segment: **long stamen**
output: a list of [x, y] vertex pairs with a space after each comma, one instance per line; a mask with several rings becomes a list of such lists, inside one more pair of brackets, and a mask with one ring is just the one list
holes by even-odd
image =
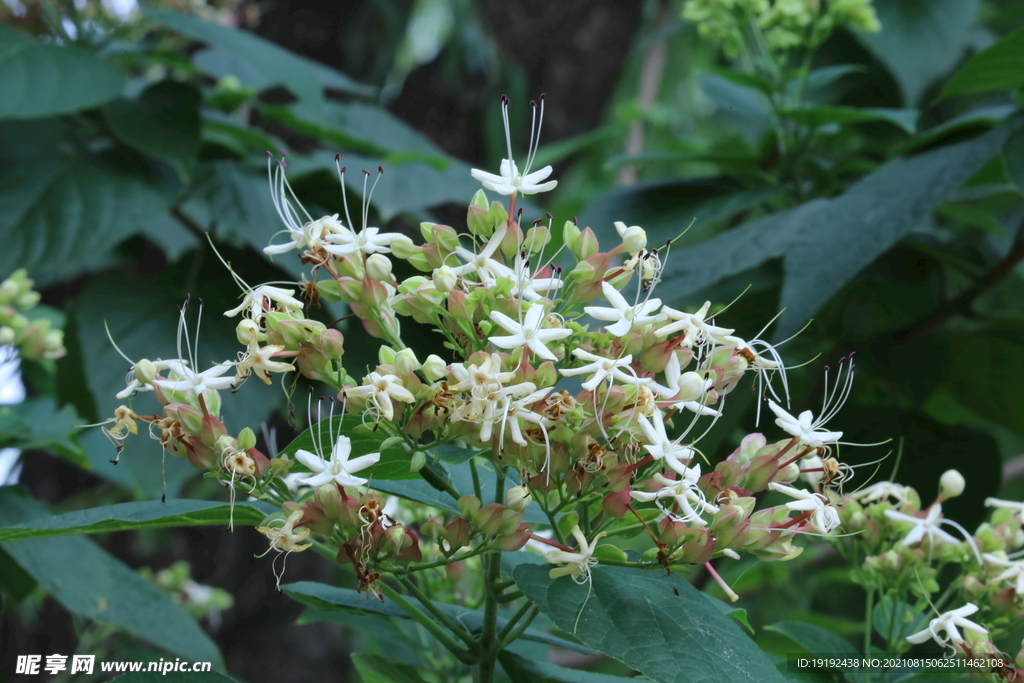
[[513, 160], [508, 112], [509, 102], [509, 98], [503, 94], [502, 97], [502, 112], [504, 128], [507, 146], [507, 157], [510, 164], [514, 163]]
[[336, 156], [336, 164], [338, 168], [339, 177], [341, 182], [341, 186], [343, 198], [343, 204], [347, 223], [347, 227], [351, 230], [355, 229], [351, 219], [349, 208], [347, 201], [347, 191], [344, 180], [347, 167], [340, 166], [340, 154]]

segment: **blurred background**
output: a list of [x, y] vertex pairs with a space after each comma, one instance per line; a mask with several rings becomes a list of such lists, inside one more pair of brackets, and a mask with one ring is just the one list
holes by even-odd
[[[478, 187], [469, 168], [495, 170], [507, 151], [499, 96], [509, 95], [513, 152], [526, 155], [532, 99], [547, 94], [536, 167], [553, 163], [559, 188], [528, 202], [523, 220], [578, 221], [611, 246], [615, 221], [644, 226], [651, 246], [675, 237], [657, 295], [675, 308], [734, 302], [719, 320], [745, 338], [784, 341], [794, 408], [817, 407], [831, 390], [822, 367], [856, 353], [857, 376], [850, 400], [833, 425], [851, 441], [884, 444], [840, 453], [845, 462], [883, 461], [877, 476], [916, 486], [929, 501], [942, 471], [955, 466], [967, 477], [968, 489], [946, 512], [969, 528], [980, 522], [985, 496], [1024, 496], [1024, 136], [1018, 133], [1024, 69], [1024, 2], [1012, 0], [561, 0], [169, 0], [140, 7], [132, 0], [1, 0], [0, 16], [0, 279], [24, 267], [43, 300], [26, 308], [10, 339], [21, 351], [5, 364], [0, 422], [0, 484], [23, 487], [0, 507], [0, 527], [53, 511], [161, 497], [223, 498], [222, 489], [141, 436], [128, 442], [118, 464], [101, 430], [76, 428], [110, 417], [129, 364], [111, 347], [105, 327], [129, 358], [167, 356], [173, 348], [178, 306], [189, 293], [206, 301], [201, 363], [234, 355], [234, 329], [217, 312], [233, 307], [240, 293], [206, 242], [205, 232], [246, 281], [297, 281], [305, 270], [291, 254], [270, 260], [261, 250], [281, 228], [266, 182], [266, 153], [286, 150], [291, 186], [313, 216], [343, 212], [334, 154], [351, 170], [386, 168], [371, 198], [358, 172], [347, 174], [349, 202], [369, 202], [371, 223], [415, 237], [423, 219], [464, 228], [466, 206]], [[94, 565], [138, 568], [202, 624], [234, 677], [244, 681], [356, 680], [348, 653], [355, 646], [415, 661], [391, 627], [305, 609], [277, 593], [263, 538], [248, 528], [156, 530], [0, 544], [0, 680], [10, 678], [16, 653], [94, 651], [129, 660], [204, 650], [168, 647], [161, 634], [77, 599]], [[826, 554], [784, 566], [738, 564], [729, 577], [756, 625], [781, 619], [822, 621], [839, 633], [858, 633], [858, 597], [832, 589], [844, 579]], [[262, 429], [261, 449], [284, 447], [295, 434], [296, 410], [280, 387], [251, 384], [225, 402], [225, 423]], [[747, 406], [719, 422], [702, 444], [711, 461], [726, 456], [755, 424], [754, 393], [740, 390], [729, 399]], [[287, 580], [348, 581], [318, 557], [298, 555], [288, 561]], [[375, 364], [377, 341], [344, 321], [349, 371]], [[316, 313], [326, 323], [345, 316], [344, 309], [329, 306]], [[439, 345], [425, 328], [420, 353]]]

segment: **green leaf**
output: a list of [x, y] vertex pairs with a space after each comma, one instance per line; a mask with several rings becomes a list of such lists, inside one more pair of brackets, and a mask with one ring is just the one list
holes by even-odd
[[780, 116], [814, 129], [831, 124], [844, 125], [880, 121], [894, 124], [909, 134], [914, 134], [920, 112], [914, 109], [865, 108], [838, 106], [812, 106], [779, 111]]
[[[219, 669], [223, 664], [216, 646], [189, 615], [167, 594], [84, 537], [30, 539], [3, 543], [3, 549], [56, 600], [76, 616], [108, 622], [171, 653], [196, 661], [212, 661]], [[0, 487], [0, 528], [13, 526], [47, 514], [46, 510], [21, 487]]]
[[801, 647], [806, 652], [810, 654], [834, 654], [838, 656], [853, 656], [857, 654], [856, 650], [847, 640], [824, 628], [813, 624], [789, 621], [785, 621], [765, 626], [765, 630], [778, 633], [788, 638]]
[[124, 84], [124, 76], [117, 68], [82, 48], [39, 43], [16, 31], [5, 27], [0, 33], [0, 90], [4, 93], [0, 101], [0, 119], [26, 119], [60, 115], [91, 108], [110, 100], [119, 94]]
[[102, 153], [80, 153], [73, 126], [67, 122], [47, 119], [27, 122], [10, 122], [0, 127], [0, 209], [0, 225], [4, 225], [6, 237], [0, 259], [0, 272], [9, 272], [25, 266], [34, 276], [44, 271], [57, 278], [68, 280], [90, 261], [131, 235], [142, 231], [142, 226], [167, 210], [175, 200], [182, 186], [166, 168], [156, 168], [130, 150], [120, 148]]
[[709, 71], [739, 86], [756, 90], [768, 95], [772, 95], [777, 88], [772, 83], [758, 76], [749, 73], [728, 68], [719, 68], [715, 67], [710, 69]]
[[954, 66], [970, 41], [975, 18], [981, 4], [980, 0], [891, 0], [874, 4], [883, 31], [876, 33], [854, 32], [855, 37], [889, 69], [899, 85], [904, 97], [904, 104], [914, 106], [930, 85]]
[[383, 656], [355, 653], [351, 659], [364, 683], [426, 683], [414, 666], [396, 661]]
[[166, 674], [155, 672], [145, 672], [129, 673], [111, 680], [121, 683], [234, 683], [234, 679], [215, 672], [208, 671], [206, 672], [170, 672]]
[[875, 606], [872, 613], [872, 623], [876, 632], [884, 639], [901, 641], [908, 636], [921, 631], [925, 628], [929, 620], [927, 614], [916, 613], [912, 606], [902, 601], [894, 601], [890, 596], [885, 596]]
[[[137, 529], [204, 526], [227, 526], [232, 518], [231, 506], [220, 502], [182, 499], [172, 499], [164, 503], [157, 501], [129, 502], [31, 519], [22, 523], [0, 529], [0, 542], [34, 538], [97, 533]], [[263, 502], [246, 501], [234, 504], [233, 522], [240, 526], [256, 526], [277, 509]]]
[[[363, 425], [361, 415], [347, 414], [342, 417], [336, 416], [322, 419], [301, 433], [290, 443], [279, 451], [279, 456], [287, 456], [294, 460], [295, 453], [300, 449], [319, 454], [327, 459], [331, 458], [331, 451], [339, 434], [350, 437], [352, 449], [350, 457], [354, 458], [371, 453], [380, 453], [380, 460], [375, 464], [358, 472], [358, 476], [371, 479], [370, 486], [375, 487], [374, 481], [380, 479], [388, 480], [421, 479], [418, 473], [409, 471], [410, 457], [397, 444], [381, 452], [380, 446], [388, 435], [382, 430], [373, 430]], [[291, 471], [296, 472], [306, 471], [300, 463], [296, 462]]]
[[320, 109], [324, 103], [322, 87], [311, 66], [312, 62], [288, 51], [247, 31], [228, 28], [207, 20], [143, 4], [141, 7], [144, 15], [175, 31], [195, 40], [206, 43], [250, 66], [261, 74], [271, 83], [284, 86], [314, 109]]
[[784, 258], [785, 276], [779, 308], [786, 309], [775, 332], [779, 339], [798, 331], [817, 310], [849, 280], [921, 222], [929, 218], [933, 210], [998, 152], [1013, 127], [1007, 124], [969, 141], [894, 160], [851, 186], [843, 195], [830, 199], [819, 199], [748, 223], [686, 250], [673, 253], [666, 266], [661, 287], [679, 297], [695, 292], [775, 258]]
[[200, 134], [201, 126], [199, 111], [202, 96], [193, 86], [166, 79], [150, 86], [136, 100], [120, 99], [106, 105], [102, 111], [104, 118], [116, 136], [127, 145], [147, 155], [170, 164], [184, 181], [188, 178], [201, 144]]
[[780, 683], [784, 680], [768, 658], [741, 629], [705, 596], [687, 582], [674, 576], [664, 577], [628, 568], [595, 566], [591, 571], [591, 585], [580, 585], [567, 578], [548, 579], [548, 567], [524, 564], [515, 569], [514, 577], [520, 589], [560, 628], [572, 634], [585, 644], [623, 662], [653, 680], [663, 683], [731, 683], [738, 680], [756, 679], [762, 683]]
[[1013, 133], [1005, 142], [1002, 149], [1002, 158], [1007, 177], [1017, 190], [1024, 193], [1024, 128]]
[[[259, 63], [248, 60], [237, 50], [211, 49], [198, 50], [192, 57], [192, 63], [205, 73], [218, 79], [232, 75], [244, 84], [261, 90], [275, 83], [271, 75]], [[375, 97], [376, 89], [372, 86], [358, 83], [347, 76], [321, 63], [292, 53], [288, 53], [292, 58], [304, 62], [304, 68], [322, 87], [364, 97]]]
[[948, 340], [952, 358], [969, 360], [965, 363], [955, 362], [947, 368], [947, 381], [958, 401], [969, 407], [979, 415], [1002, 425], [1018, 433], [1024, 433], [1024, 422], [1020, 419], [1024, 412], [1024, 393], [1020, 389], [1024, 380], [1024, 327], [1019, 323], [1006, 322], [983, 331], [944, 335]]
[[962, 66], [944, 86], [940, 97], [1001, 91], [1018, 88], [1024, 84], [1024, 28], [1019, 28], [1001, 38], [996, 42], [975, 55]]
[[82, 422], [71, 405], [58, 409], [55, 400], [49, 397], [31, 398], [19, 404], [0, 405], [0, 447], [11, 447], [23, 450], [43, 450], [53, 453], [77, 466], [90, 469], [89, 459], [76, 437], [76, 425]]
[[[326, 611], [341, 609], [348, 612], [374, 614], [403, 619], [410, 618], [407, 613], [389, 601], [380, 602], [367, 595], [362, 595], [355, 590], [336, 587], [309, 581], [302, 581], [281, 586], [281, 590], [295, 600], [307, 606]], [[483, 613], [447, 603], [434, 603], [437, 608], [472, 632], [481, 629], [483, 625]], [[534, 628], [528, 628], [521, 637], [525, 639], [548, 644], [587, 654], [594, 654], [591, 649], [565, 639], [554, 636]], [[499, 616], [498, 623], [499, 631], [509, 621], [505, 618]], [[415, 598], [410, 597], [406, 599], [413, 604], [422, 607], [421, 603]]]
[[626, 678], [581, 670], [564, 668], [550, 663], [532, 660], [517, 654], [506, 649], [499, 653], [498, 658], [502, 667], [513, 683], [623, 683], [637, 680], [634, 678]]

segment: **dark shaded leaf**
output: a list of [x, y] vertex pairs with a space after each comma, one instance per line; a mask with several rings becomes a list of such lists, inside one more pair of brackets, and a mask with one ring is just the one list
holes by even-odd
[[500, 664], [513, 683], [621, 683], [637, 679], [614, 676], [575, 669], [569, 669], [545, 662], [536, 661], [526, 658], [508, 650], [503, 650], [498, 656]]
[[58, 409], [54, 399], [47, 397], [39, 397], [17, 404], [0, 406], [0, 446], [17, 448], [23, 450], [43, 450], [53, 453], [77, 466], [87, 469], [91, 466], [84, 450], [78, 441], [76, 425], [82, 423], [73, 408], [68, 406]]
[[39, 43], [14, 29], [0, 26], [0, 91], [4, 92], [0, 100], [0, 119], [28, 119], [59, 115], [91, 108], [110, 100], [120, 94], [125, 78], [119, 69], [82, 48]]
[[1002, 149], [1002, 158], [1007, 177], [1019, 192], [1024, 193], [1024, 128], [1013, 133], [1005, 142]]
[[1020, 28], [1000, 38], [1001, 39], [975, 55], [954, 74], [944, 86], [941, 95], [943, 97], [1010, 90], [1024, 85], [1024, 28]]
[[419, 674], [414, 666], [396, 661], [385, 656], [356, 653], [351, 658], [364, 683], [425, 683], [423, 678]]
[[765, 630], [778, 633], [788, 638], [801, 647], [806, 652], [810, 654], [817, 654], [843, 656], [853, 656], [857, 654], [857, 650], [845, 639], [818, 625], [799, 622], [785, 621], [765, 626]]
[[837, 106], [812, 106], [779, 111], [780, 116], [812, 128], [818, 128], [831, 124], [838, 124], [842, 125], [880, 121], [892, 123], [911, 135], [915, 132], [917, 120], [920, 114], [916, 109], [867, 108]]
[[663, 683], [732, 683], [745, 680], [763, 683], [780, 683], [784, 680], [768, 658], [740, 628], [703, 594], [676, 576], [664, 577], [628, 568], [599, 566], [592, 568], [592, 585], [580, 585], [567, 578], [549, 580], [547, 567], [523, 564], [516, 568], [514, 577], [519, 587], [556, 625], [578, 638], [585, 644], [623, 662], [653, 680]]

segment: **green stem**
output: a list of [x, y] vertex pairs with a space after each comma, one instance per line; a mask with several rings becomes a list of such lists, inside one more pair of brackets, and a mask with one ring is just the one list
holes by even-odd
[[474, 683], [493, 683], [495, 672], [495, 664], [497, 653], [497, 629], [498, 603], [490, 587], [500, 579], [500, 553], [493, 553], [484, 556], [485, 580], [485, 588], [484, 621], [479, 643], [482, 650], [480, 656], [474, 678]]
[[471, 653], [461, 647], [458, 642], [453, 639], [451, 635], [426, 614], [411, 603], [403, 596], [382, 581], [379, 586], [382, 593], [439, 641], [442, 645], [456, 656], [459, 660], [467, 663], [472, 661]]
[[476, 648], [478, 644], [472, 636], [440, 610], [419, 588], [415, 583], [407, 578], [400, 576], [395, 576], [396, 580], [409, 592], [413, 594], [426, 609], [439, 622], [458, 637], [472, 649]]
[[469, 460], [475, 496], [482, 502], [483, 498], [479, 474], [475, 456]]
[[[533, 603], [526, 603], [517, 611], [498, 635], [499, 649], [502, 649], [516, 639], [529, 625], [535, 617], [539, 610]], [[517, 629], [516, 625], [523, 617], [527, 617], [526, 622]], [[526, 615], [533, 610], [532, 614]]]

